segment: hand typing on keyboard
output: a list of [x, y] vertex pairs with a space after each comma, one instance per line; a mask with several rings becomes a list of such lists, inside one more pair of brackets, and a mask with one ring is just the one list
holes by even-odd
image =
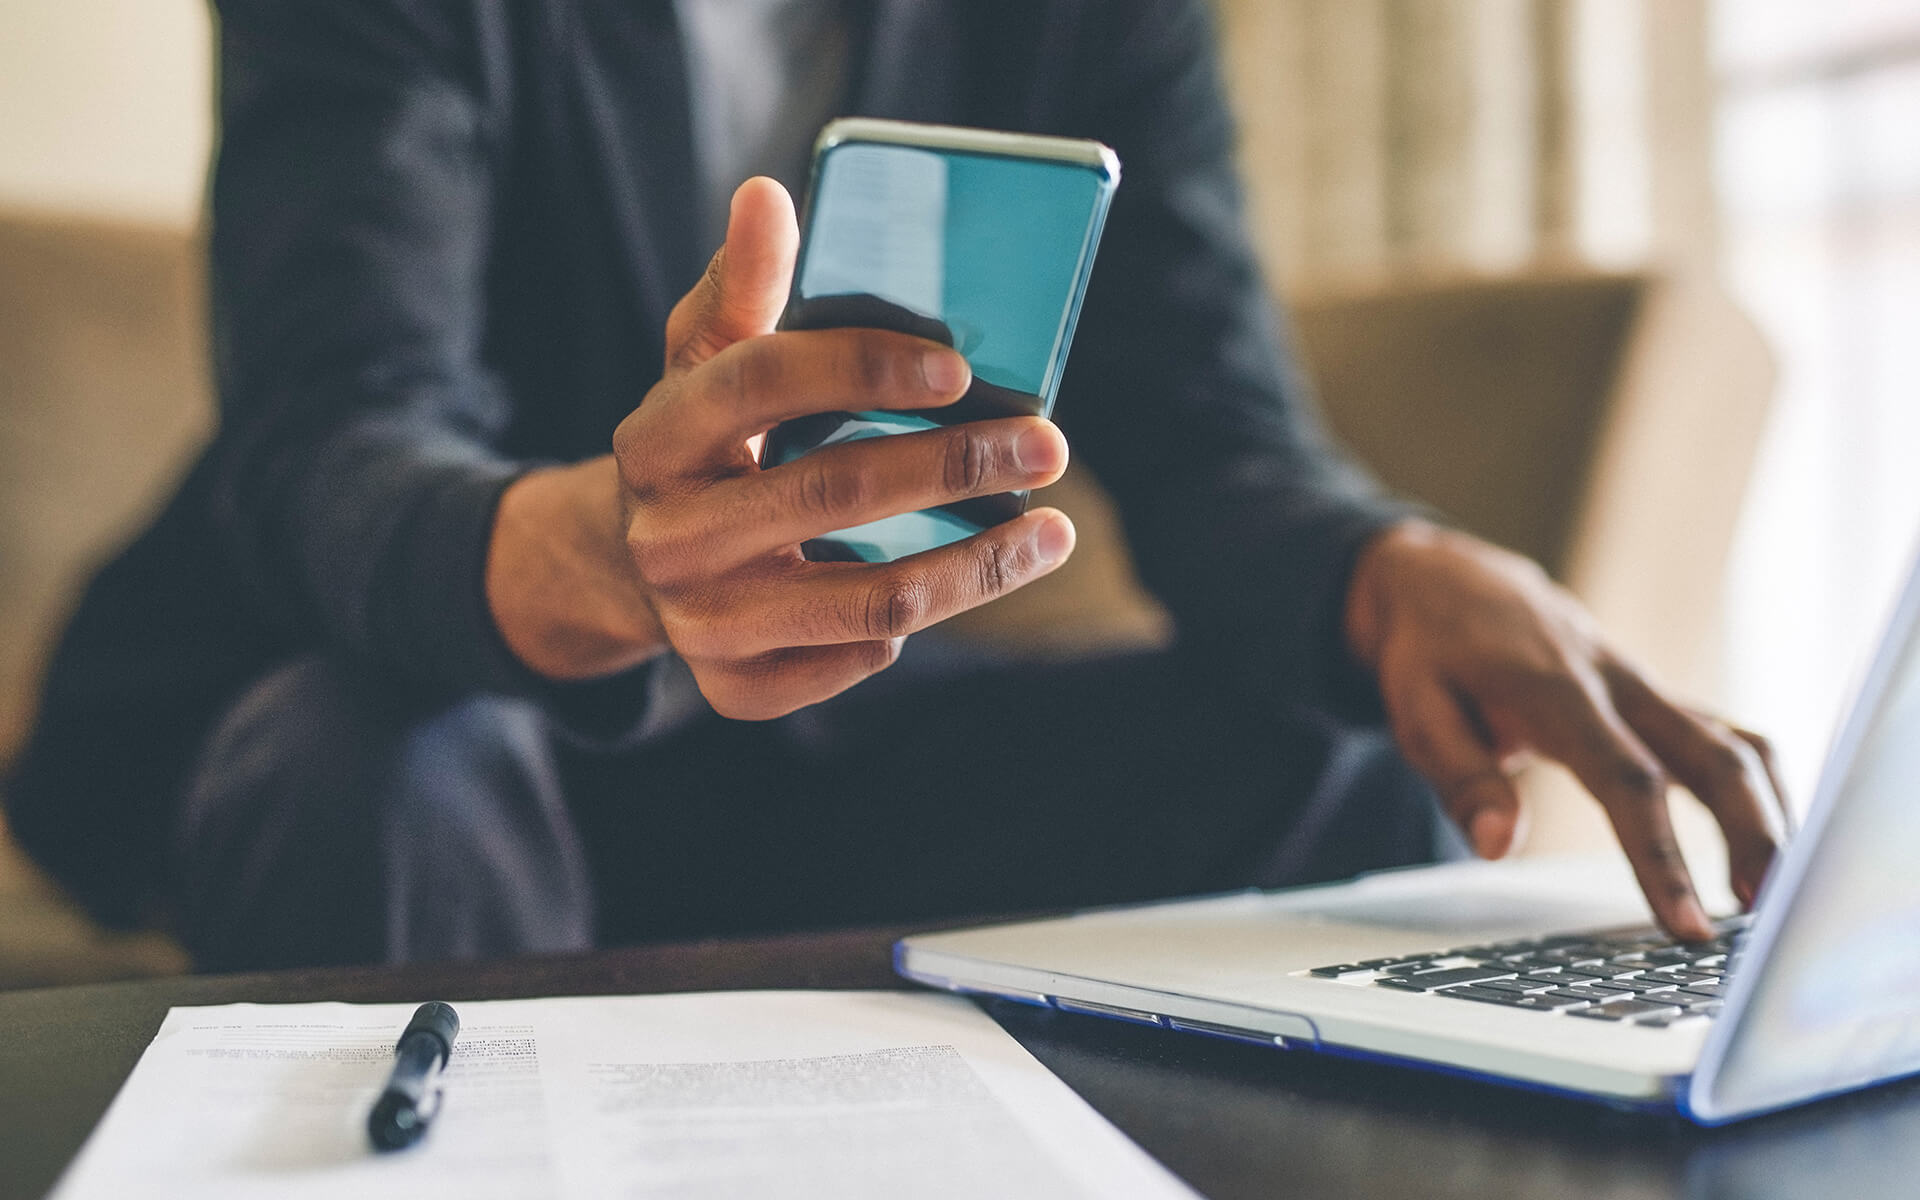
[[1409, 520], [1380, 534], [1363, 550], [1349, 586], [1344, 628], [1355, 656], [1375, 671], [1395, 736], [1407, 760], [1434, 786], [1445, 807], [1483, 857], [1503, 856], [1514, 841], [1521, 803], [1511, 774], [1532, 754], [1563, 762], [1603, 806], [1660, 925], [1682, 940], [1704, 942], [1715, 936], [1676, 842], [1667, 807], [1669, 787], [1676, 782], [1697, 795], [1715, 817], [1728, 843], [1732, 890], [1749, 907], [1785, 833], [1787, 817], [1766, 741], [1672, 702], [1602, 641], [1585, 611], [1531, 562], [1466, 535]]

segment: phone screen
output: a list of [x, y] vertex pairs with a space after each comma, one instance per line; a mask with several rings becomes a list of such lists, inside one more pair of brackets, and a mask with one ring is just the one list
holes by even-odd
[[[1050, 413], [1114, 181], [1110, 172], [1083, 163], [878, 142], [844, 141], [825, 148], [817, 158], [802, 253], [783, 329], [877, 326], [953, 345], [971, 364], [975, 381], [965, 397], [945, 409], [927, 412], [833, 412], [787, 422], [771, 433], [762, 462], [778, 466], [824, 446], [983, 418]], [[812, 558], [883, 562], [961, 539], [1023, 512], [1027, 494], [1012, 493], [884, 519], [807, 543]]]

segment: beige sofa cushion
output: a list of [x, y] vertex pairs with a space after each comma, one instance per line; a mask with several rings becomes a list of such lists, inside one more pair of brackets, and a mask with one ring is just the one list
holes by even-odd
[[90, 566], [139, 526], [182, 470], [211, 423], [198, 256], [180, 233], [0, 213], [0, 564], [0, 762], [22, 737], [47, 649]]

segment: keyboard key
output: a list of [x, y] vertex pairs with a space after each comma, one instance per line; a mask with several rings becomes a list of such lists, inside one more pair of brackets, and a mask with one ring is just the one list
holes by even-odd
[[1676, 990], [1679, 984], [1640, 977], [1629, 977], [1606, 980], [1594, 980], [1588, 985], [1601, 989], [1637, 995]]
[[1623, 994], [1618, 992], [1574, 986], [1573, 987], [1557, 988], [1544, 994], [1548, 996], [1561, 999], [1599, 1003], [1620, 999]]
[[1517, 997], [1507, 993], [1485, 989], [1471, 985], [1442, 989], [1433, 994], [1454, 998], [1505, 1005], [1511, 1004]]
[[1519, 956], [1502, 960], [1489, 960], [1487, 965], [1501, 967], [1509, 971], [1520, 974], [1535, 974], [1560, 970], [1562, 964], [1537, 960], [1523, 956]]
[[1680, 989], [1681, 995], [1718, 999], [1724, 995], [1722, 981], [1715, 979], [1710, 979], [1691, 984]]
[[1640, 999], [1619, 999], [1600, 1005], [1575, 1011], [1571, 1015], [1587, 1018], [1610, 1020], [1622, 1020], [1646, 1016], [1679, 1014], [1682, 1010], [1676, 1006]]
[[1674, 968], [1668, 968], [1647, 973], [1642, 977], [1654, 980], [1669, 981], [1682, 986], [1713, 979], [1713, 976], [1690, 970]]
[[1601, 962], [1567, 966], [1564, 970], [1566, 975], [1597, 979], [1609, 979], [1635, 975], [1641, 971], [1642, 967]]
[[1337, 964], [1313, 968], [1308, 972], [1314, 976], [1324, 978], [1338, 978], [1344, 975], [1366, 973], [1369, 969], [1356, 964]]
[[1555, 981], [1548, 979], [1519, 978], [1489, 980], [1474, 986], [1512, 994], [1529, 994], [1543, 992], [1555, 986]]
[[1508, 1007], [1531, 1009], [1542, 1011], [1569, 1011], [1583, 1008], [1595, 1002], [1587, 999], [1567, 996], [1560, 990], [1547, 993], [1512, 997], [1512, 1002]]
[[1568, 966], [1604, 962], [1606, 955], [1602, 953], [1595, 953], [1585, 948], [1564, 948], [1544, 951], [1533, 956], [1533, 960], [1555, 965]]
[[1645, 957], [1649, 962], [1671, 964], [1690, 962], [1703, 952], [1684, 946], [1672, 946], [1664, 948], [1646, 951]]
[[1456, 985], [1478, 983], [1486, 980], [1512, 977], [1513, 972], [1497, 968], [1481, 967], [1461, 967], [1422, 972], [1407, 976], [1388, 977], [1376, 981], [1377, 985], [1412, 991], [1432, 991]]

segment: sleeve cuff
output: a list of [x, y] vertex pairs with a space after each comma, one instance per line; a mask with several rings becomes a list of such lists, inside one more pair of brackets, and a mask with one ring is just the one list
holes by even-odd
[[577, 682], [556, 682], [531, 671], [509, 650], [494, 621], [485, 593], [485, 571], [495, 513], [505, 489], [525, 471], [525, 464], [487, 463], [452, 467], [427, 493], [388, 549], [395, 563], [406, 565], [385, 575], [398, 584], [387, 594], [385, 618], [376, 624], [375, 643], [386, 647], [404, 676], [425, 686], [455, 694], [482, 692], [527, 698], [545, 710], [563, 736], [583, 744], [613, 747], [639, 738], [644, 726], [654, 668], [651, 664], [601, 679]]

